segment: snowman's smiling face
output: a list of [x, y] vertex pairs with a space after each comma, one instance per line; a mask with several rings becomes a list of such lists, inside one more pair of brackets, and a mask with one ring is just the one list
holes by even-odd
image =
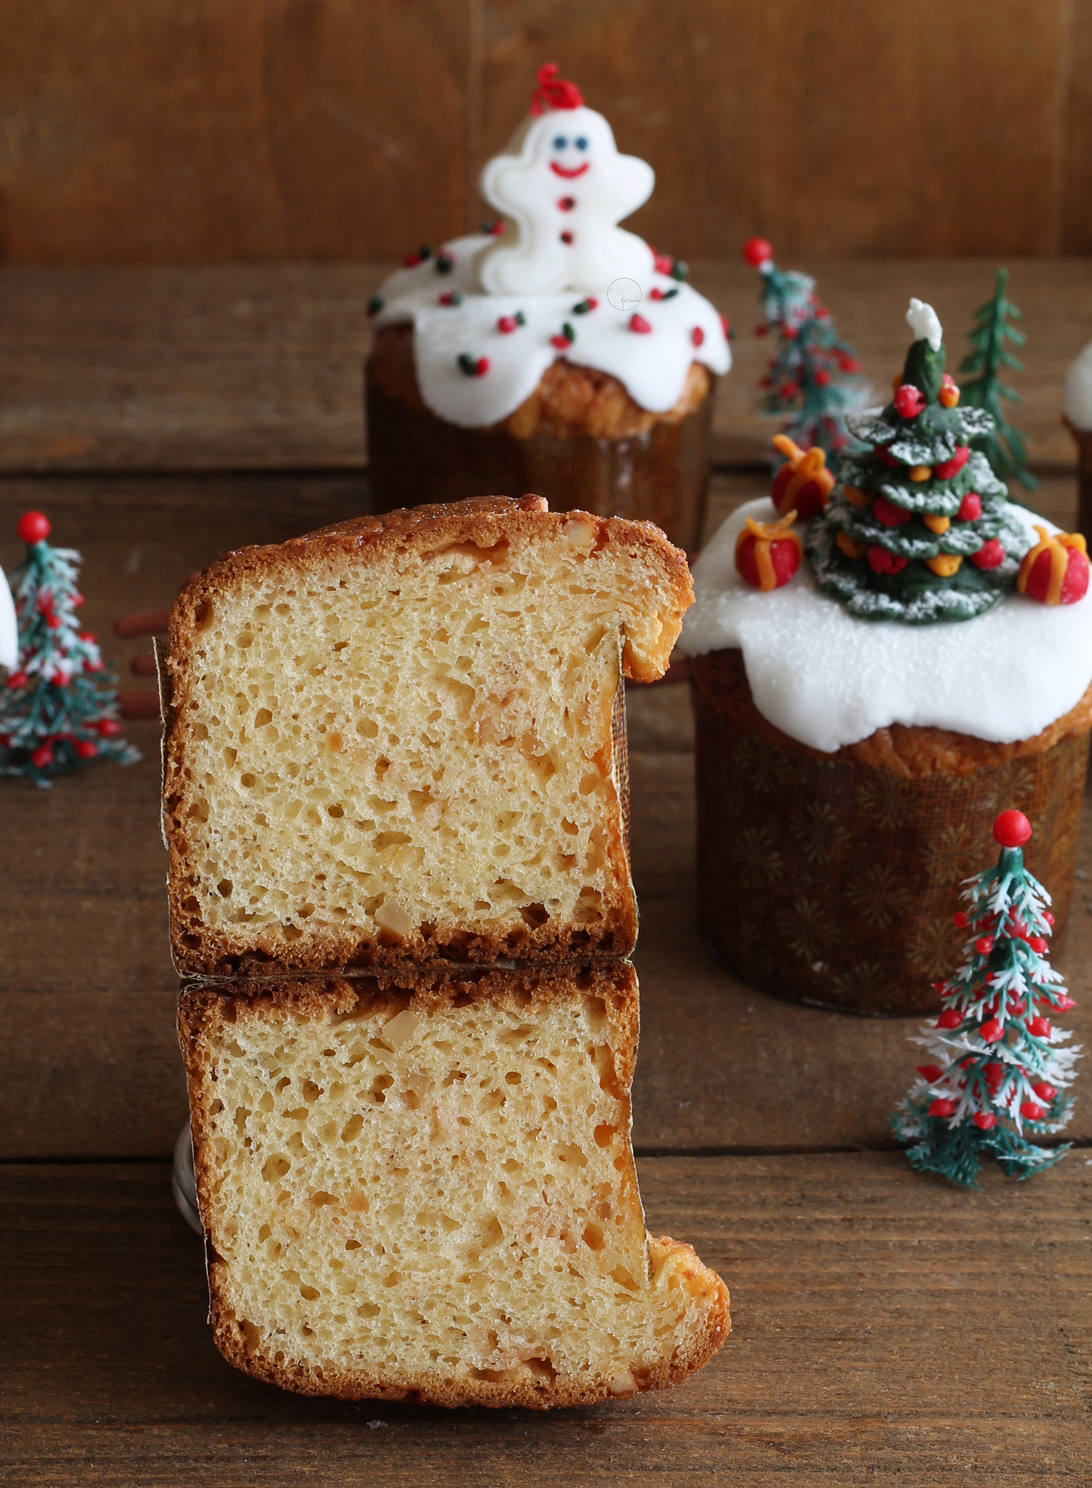
[[550, 169], [557, 175], [565, 179], [574, 179], [582, 175], [588, 170], [590, 163], [588, 158], [591, 142], [587, 133], [578, 130], [573, 132], [567, 131], [560, 131], [553, 135], [551, 142]]

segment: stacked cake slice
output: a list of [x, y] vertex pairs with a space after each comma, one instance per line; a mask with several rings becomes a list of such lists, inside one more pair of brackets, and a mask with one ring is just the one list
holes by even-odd
[[280, 546], [232, 553], [188, 587], [171, 616], [164, 804], [174, 958], [186, 982], [179, 1007], [201, 1209], [209, 1246], [213, 1328], [223, 1354], [251, 1374], [309, 1393], [547, 1407], [664, 1386], [702, 1366], [728, 1333], [727, 1289], [685, 1246], [646, 1237], [629, 1138], [629, 1094], [637, 1046], [636, 905], [628, 863], [623, 680], [661, 675], [691, 595], [686, 562], [651, 525], [548, 510], [540, 499], [487, 498], [354, 521]]

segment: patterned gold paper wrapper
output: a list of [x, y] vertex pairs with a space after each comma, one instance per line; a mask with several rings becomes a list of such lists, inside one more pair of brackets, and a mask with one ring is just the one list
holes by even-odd
[[657, 421], [646, 433], [609, 439], [580, 435], [563, 438], [542, 428], [521, 439], [501, 427], [461, 428], [387, 391], [365, 368], [371, 510], [379, 512], [431, 502], [450, 502], [486, 493], [519, 496], [529, 492], [545, 496], [552, 510], [584, 510], [596, 514], [654, 521], [674, 544], [693, 554], [699, 547], [708, 486], [713, 392], [708, 393], [696, 407], [679, 419]]
[[991, 827], [1000, 810], [1016, 808], [1028, 815], [1034, 834], [1024, 853], [1029, 869], [1052, 893], [1057, 935], [1065, 926], [1075, 877], [1080, 808], [1089, 749], [1088, 723], [1060, 738], [961, 773], [926, 773], [914, 777], [862, 762], [844, 749], [829, 757], [796, 743], [760, 718], [746, 683], [740, 651], [725, 651], [691, 661], [696, 728], [699, 929], [734, 973], [751, 986], [787, 998], [870, 1015], [913, 1015], [940, 1009], [940, 999], [932, 984], [956, 969], [965, 935], [950, 920], [960, 906], [961, 882], [997, 858]]

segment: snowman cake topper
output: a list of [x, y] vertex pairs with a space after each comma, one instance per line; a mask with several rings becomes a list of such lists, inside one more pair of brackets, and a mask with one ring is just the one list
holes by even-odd
[[574, 290], [604, 292], [611, 281], [623, 277], [646, 283], [655, 265], [652, 250], [641, 238], [616, 226], [649, 199], [655, 180], [653, 169], [637, 157], [619, 154], [610, 125], [602, 115], [587, 107], [575, 85], [557, 77], [557, 64], [547, 64], [538, 72], [530, 113], [503, 153], [489, 161], [482, 174], [482, 194], [508, 221], [503, 236], [484, 251], [478, 264], [482, 288], [493, 294], [550, 294]]
[[726, 323], [711, 303], [688, 285], [686, 266], [615, 225], [650, 195], [655, 175], [645, 161], [618, 154], [608, 121], [585, 105], [580, 91], [549, 63], [538, 71], [530, 112], [507, 150], [485, 166], [484, 193], [505, 215], [504, 230], [464, 236], [411, 254], [374, 295], [368, 310], [378, 328], [412, 322], [415, 377], [424, 405], [441, 419], [461, 427], [488, 428], [504, 420], [532, 396], [550, 365], [559, 359], [615, 377], [641, 410], [666, 414], [680, 401], [695, 362], [722, 376], [732, 366]]

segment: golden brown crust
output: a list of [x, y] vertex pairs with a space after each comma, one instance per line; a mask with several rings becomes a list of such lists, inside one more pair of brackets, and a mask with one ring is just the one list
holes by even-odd
[[485, 496], [451, 504], [416, 507], [352, 519], [277, 545], [248, 547], [227, 554], [184, 588], [171, 613], [166, 668], [172, 687], [164, 749], [164, 820], [168, 849], [168, 894], [173, 957], [180, 975], [216, 976], [262, 972], [274, 965], [284, 972], [457, 963], [489, 964], [506, 959], [567, 961], [589, 955], [628, 956], [637, 936], [637, 908], [628, 869], [628, 850], [620, 839], [610, 845], [619, 865], [613, 902], [604, 901], [602, 919], [594, 928], [518, 923], [505, 933], [471, 933], [456, 925], [427, 925], [400, 939], [352, 928], [324, 930], [298, 942], [237, 939], [204, 925], [195, 891], [194, 853], [187, 828], [186, 748], [190, 732], [191, 692], [188, 665], [204, 615], [217, 597], [250, 580], [280, 574], [287, 589], [304, 568], [333, 567], [351, 557], [357, 562], [395, 552], [427, 552], [465, 541], [487, 548], [503, 539], [540, 536], [576, 519], [596, 526], [598, 549], [612, 543], [635, 556], [642, 553], [661, 569], [669, 599], [657, 652], [637, 655], [627, 639], [622, 651], [622, 672], [630, 680], [651, 681], [662, 675], [693, 591], [686, 559], [653, 524], [572, 512], [550, 513], [543, 498], [529, 494], [518, 500], [502, 496]]
[[[678, 422], [699, 405], [712, 389], [712, 375], [702, 363], [692, 362], [682, 394], [670, 410], [654, 413], [639, 406], [618, 379], [603, 371], [573, 364], [560, 357], [547, 368], [535, 390], [518, 408], [492, 428], [500, 428], [520, 439], [528, 439], [541, 430], [560, 438], [622, 439], [646, 434], [655, 424]], [[413, 349], [413, 327], [409, 323], [383, 327], [378, 331], [368, 363], [368, 375], [383, 392], [419, 412], [425, 408], [417, 382]]]
[[399, 1370], [336, 1372], [276, 1359], [237, 1315], [230, 1304], [230, 1267], [215, 1251], [218, 1222], [215, 1197], [217, 1190], [209, 1105], [215, 1094], [211, 1050], [223, 1039], [225, 1027], [281, 1009], [296, 1016], [339, 1019], [381, 1009], [395, 1014], [408, 1007], [422, 1014], [481, 998], [519, 1008], [521, 1017], [534, 1018], [536, 1006], [575, 989], [601, 998], [611, 1027], [618, 1097], [629, 1097], [637, 1045], [639, 1009], [636, 976], [629, 962], [516, 971], [474, 970], [425, 975], [409, 971], [355, 978], [268, 979], [204, 984], [183, 989], [178, 1006], [179, 1037], [187, 1073], [197, 1188], [209, 1246], [210, 1319], [217, 1348], [231, 1365], [266, 1382], [297, 1393], [349, 1399], [373, 1398], [447, 1406], [522, 1407], [539, 1410], [593, 1402], [675, 1385], [705, 1365], [725, 1342], [731, 1327], [729, 1290], [718, 1276], [703, 1265], [691, 1246], [663, 1237], [649, 1237], [649, 1259], [653, 1279], [668, 1262], [680, 1266], [688, 1290], [707, 1301], [706, 1326], [684, 1354], [677, 1350], [651, 1367], [633, 1372], [632, 1383], [556, 1376], [531, 1380], [449, 1379], [415, 1376]]
[[985, 768], [995, 768], [1012, 760], [1045, 752], [1062, 739], [1086, 732], [1092, 724], [1092, 683], [1076, 706], [1035, 736], [1010, 743], [994, 743], [965, 734], [928, 726], [910, 727], [898, 724], [877, 730], [867, 738], [832, 753], [822, 753], [786, 735], [764, 717], [755, 704], [747, 678], [741, 649], [731, 648], [690, 658], [691, 677], [711, 707], [734, 727], [790, 749], [800, 750], [813, 758], [854, 764], [914, 779], [937, 775], [964, 779]]

